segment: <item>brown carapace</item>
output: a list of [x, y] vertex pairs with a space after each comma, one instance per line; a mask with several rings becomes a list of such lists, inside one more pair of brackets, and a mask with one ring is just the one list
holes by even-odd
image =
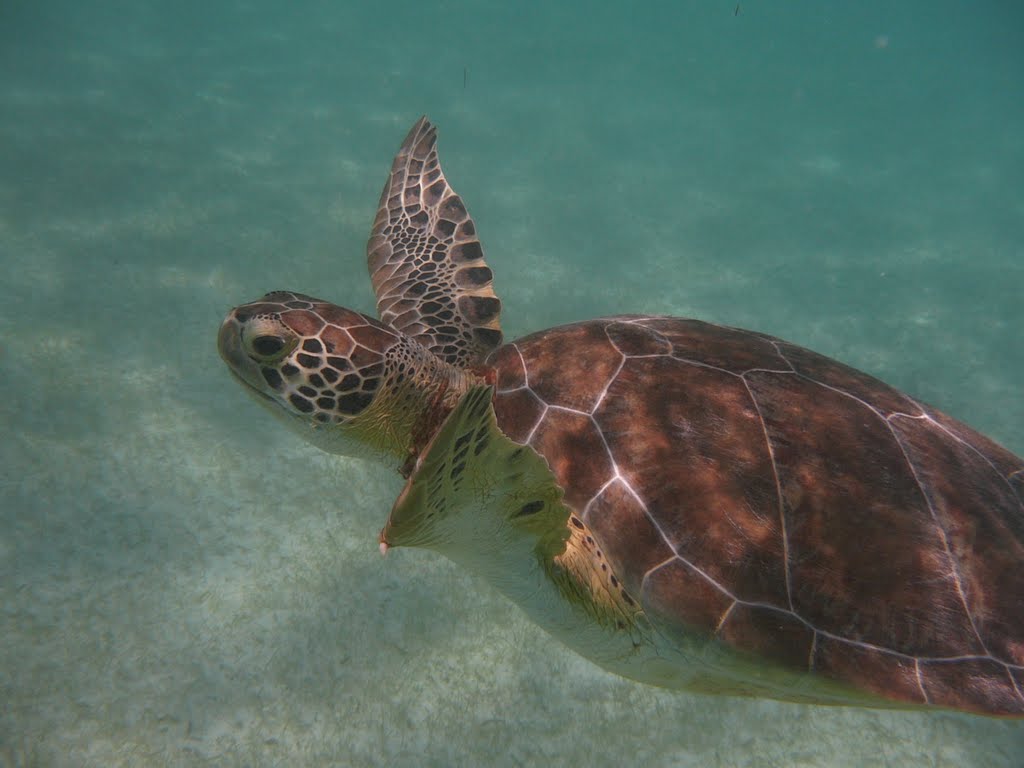
[[567, 499], [601, 544], [615, 573], [655, 623], [668, 632], [701, 632], [789, 668], [817, 673], [889, 699], [1000, 714], [1024, 713], [1024, 462], [987, 438], [869, 376], [820, 355], [765, 335], [684, 319], [634, 316], [591, 321], [535, 334], [501, 348], [490, 360], [498, 372], [495, 408], [502, 431], [545, 456]]
[[441, 173], [434, 129], [424, 118], [409, 132], [390, 173], [367, 249], [381, 320], [299, 294], [279, 291], [231, 311], [220, 332], [220, 352], [240, 381], [262, 402], [327, 451], [383, 457], [410, 477], [382, 535], [382, 545], [431, 546], [491, 580], [549, 631], [607, 668], [645, 682], [700, 691], [769, 696], [791, 701], [878, 706], [937, 706], [996, 716], [1024, 717], [1024, 461], [963, 424], [857, 370], [770, 336], [691, 320], [636, 315], [607, 318], [546, 330], [502, 346], [497, 299], [472, 219]]

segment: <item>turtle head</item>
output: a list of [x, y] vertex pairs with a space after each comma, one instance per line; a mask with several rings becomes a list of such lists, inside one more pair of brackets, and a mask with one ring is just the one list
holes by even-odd
[[410, 385], [424, 367], [423, 355], [433, 356], [410, 338], [363, 314], [297, 293], [278, 291], [229, 311], [218, 335], [218, 351], [237, 380], [255, 397], [308, 441], [329, 452], [348, 455], [391, 454], [400, 457], [406, 451], [410, 433], [418, 417], [417, 398], [408, 396]]

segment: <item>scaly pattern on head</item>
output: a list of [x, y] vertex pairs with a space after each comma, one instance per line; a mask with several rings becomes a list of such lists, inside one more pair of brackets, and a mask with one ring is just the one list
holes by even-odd
[[252, 389], [298, 417], [320, 424], [339, 424], [355, 418], [370, 405], [387, 373], [400, 380], [407, 373], [399, 360], [390, 373], [385, 370], [385, 359], [389, 350], [402, 343], [403, 337], [372, 318], [298, 293], [279, 291], [265, 295], [258, 301], [235, 308], [224, 321], [219, 338], [220, 353], [235, 374]]
[[248, 391], [312, 443], [327, 451], [349, 455], [390, 455], [404, 462], [429, 436], [460, 395], [471, 376], [439, 360], [411, 338], [365, 315], [295, 292], [277, 291], [230, 311], [221, 328], [218, 340], [219, 353]]

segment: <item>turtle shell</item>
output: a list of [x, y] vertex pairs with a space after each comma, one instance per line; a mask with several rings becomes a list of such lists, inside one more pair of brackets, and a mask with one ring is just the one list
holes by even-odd
[[701, 633], [794, 670], [814, 672], [899, 703], [937, 705], [991, 714], [1023, 715], [1024, 706], [1024, 461], [965, 425], [852, 368], [770, 336], [688, 320], [624, 315], [542, 331], [502, 347], [488, 361], [496, 370], [495, 410], [503, 432], [543, 454], [565, 493], [565, 501], [586, 522], [620, 580], [664, 635]]

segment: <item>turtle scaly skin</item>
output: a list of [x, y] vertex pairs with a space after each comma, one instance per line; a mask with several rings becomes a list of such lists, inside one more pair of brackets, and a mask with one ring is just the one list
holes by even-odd
[[368, 259], [382, 321], [300, 294], [278, 291], [230, 312], [219, 334], [219, 352], [247, 391], [311, 442], [330, 452], [382, 458], [409, 478], [381, 534], [381, 547], [418, 546], [435, 549], [493, 583], [551, 633], [607, 669], [646, 683], [701, 692], [767, 696], [788, 701], [899, 707], [943, 707], [996, 716], [1024, 717], [1024, 460], [948, 416], [859, 371], [771, 336], [692, 320], [634, 315], [606, 318], [545, 330], [500, 347], [499, 305], [472, 219], [440, 171], [434, 128], [423, 119], [413, 128], [396, 157], [371, 234]]

